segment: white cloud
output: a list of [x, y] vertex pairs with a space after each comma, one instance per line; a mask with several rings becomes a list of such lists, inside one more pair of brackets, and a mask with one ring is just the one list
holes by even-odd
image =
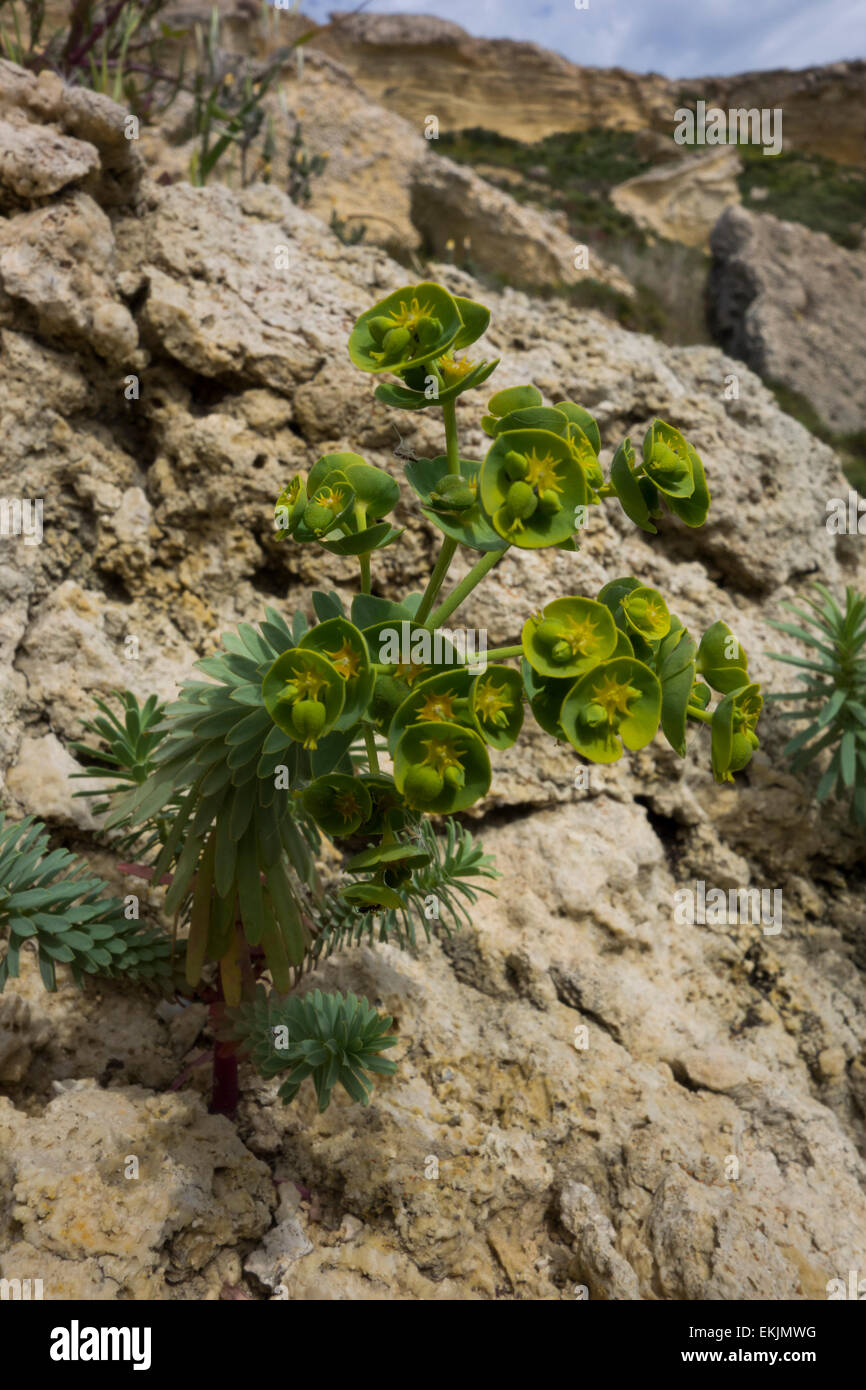
[[[594, 66], [620, 66], [639, 72], [658, 71], [674, 78], [782, 67], [796, 68], [866, 55], [866, 6], [862, 0], [743, 0], [589, 0], [588, 10], [577, 10], [571, 0], [451, 0], [372, 0], [364, 12], [425, 14], [456, 22], [474, 34], [531, 41], [558, 51], [579, 64]], [[321, 23], [333, 8], [352, 9], [352, 0], [304, 0], [303, 10]]]

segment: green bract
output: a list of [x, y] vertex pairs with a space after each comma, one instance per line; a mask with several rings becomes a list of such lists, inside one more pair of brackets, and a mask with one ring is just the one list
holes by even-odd
[[498, 435], [487, 454], [481, 468], [480, 487], [482, 504], [498, 534], [518, 548], [542, 548], [568, 543], [578, 523], [577, 508], [588, 504], [587, 478], [568, 441], [551, 431], [530, 429], [507, 431]]
[[265, 676], [262, 689], [265, 706], [274, 724], [292, 740], [301, 742], [306, 749], [315, 749], [320, 739], [336, 726], [344, 704], [344, 681], [334, 666], [315, 651], [296, 648], [284, 652], [272, 665]]
[[607, 763], [617, 761], [622, 755], [622, 745], [632, 751], [642, 748], [652, 740], [659, 726], [661, 706], [661, 690], [658, 679], [649, 668], [636, 660], [625, 657], [601, 663], [579, 680], [567, 695], [563, 703], [560, 719], [566, 738], [582, 755], [595, 762]]
[[712, 714], [712, 761], [714, 777], [718, 781], [733, 781], [733, 773], [742, 770], [750, 760], [759, 742], [754, 730], [763, 705], [760, 687], [756, 684], [750, 684], [725, 695]]
[[456, 667], [414, 682], [411, 690], [393, 715], [388, 733], [389, 750], [393, 756], [405, 730], [413, 724], [436, 722], [461, 723], [471, 727], [472, 719], [469, 697], [474, 678], [467, 668]]
[[504, 550], [507, 543], [492, 527], [481, 507], [478, 495], [478, 476], [481, 464], [460, 458], [460, 474], [449, 474], [447, 456], [439, 456], [433, 459], [418, 459], [407, 463], [405, 470], [407, 480], [424, 505], [422, 509], [424, 515], [446, 535], [472, 549], [481, 551]]
[[369, 793], [360, 778], [341, 774], [330, 774], [317, 779], [308, 786], [303, 795], [303, 805], [323, 831], [330, 835], [342, 836], [350, 834], [370, 818], [372, 805]]
[[541, 728], [552, 737], [560, 740], [564, 735], [559, 719], [563, 701], [575, 682], [571, 679], [548, 679], [536, 672], [524, 658], [521, 663], [521, 670], [524, 686], [533, 715]]
[[441, 285], [423, 282], [394, 292], [360, 316], [353, 329], [349, 341], [349, 356], [356, 367], [367, 372], [389, 371], [397, 373], [445, 354], [456, 341], [464, 326], [456, 301]]
[[363, 635], [353, 624], [343, 617], [335, 617], [317, 625], [304, 634], [298, 648], [319, 651], [344, 681], [344, 698], [342, 710], [335, 725], [336, 729], [348, 729], [357, 723], [368, 706], [375, 681], [366, 641]]
[[475, 732], [450, 722], [431, 722], [412, 725], [401, 737], [395, 756], [395, 782], [408, 804], [420, 810], [435, 813], [447, 813], [466, 809], [489, 789], [491, 773], [489, 759], [482, 740]]
[[470, 696], [470, 711], [477, 729], [488, 744], [498, 749], [509, 748], [516, 742], [523, 724], [523, 694], [521, 677], [515, 669], [501, 665], [491, 665], [473, 680]]
[[542, 611], [542, 615], [530, 617], [524, 625], [522, 633], [523, 654], [530, 665], [542, 676], [557, 678], [578, 676], [613, 655], [617, 642], [616, 627], [609, 610], [602, 604], [586, 598], [570, 597], [551, 601]]
[[625, 439], [617, 449], [611, 465], [611, 483], [627, 516], [642, 529], [652, 534], [657, 534], [657, 528], [651, 520], [651, 515], [657, 514], [658, 490], [645, 478], [640, 478], [635, 470], [635, 455], [629, 439]]
[[679, 756], [686, 757], [687, 708], [691, 702], [701, 708], [705, 707], [694, 692], [696, 644], [677, 618], [672, 618], [670, 634], [660, 643], [656, 660], [656, 670], [661, 684], [662, 696], [661, 723], [664, 734]]

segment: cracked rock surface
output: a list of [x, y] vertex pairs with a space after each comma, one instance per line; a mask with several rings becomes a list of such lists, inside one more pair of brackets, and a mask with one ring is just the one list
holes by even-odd
[[[380, 1080], [366, 1111], [339, 1096], [322, 1117], [306, 1090], [286, 1109], [270, 1084], [244, 1069], [238, 1130], [204, 1113], [205, 1070], [167, 1090], [202, 1048], [203, 1011], [172, 1015], [123, 983], [42, 993], [31, 966], [7, 989], [0, 1014], [0, 1274], [45, 1279], [47, 1297], [273, 1297], [310, 1298], [574, 1298], [821, 1299], [828, 1280], [861, 1266], [866, 1245], [866, 1015], [862, 865], [858, 843], [835, 812], [821, 812], [778, 757], [787, 730], [769, 713], [761, 750], [734, 789], [711, 783], [707, 742], [697, 730], [684, 763], [659, 744], [576, 785], [574, 755], [527, 726], [517, 747], [496, 756], [493, 790], [475, 820], [503, 875], [461, 932], [417, 951], [360, 948], [333, 958], [306, 983], [360, 992], [396, 1018], [398, 1075]], [[309, 588], [354, 589], [354, 562], [273, 541], [272, 504], [289, 475], [326, 452], [351, 448], [401, 478], [393, 416], [348, 362], [345, 337], [357, 313], [410, 275], [378, 247], [347, 247], [273, 188], [158, 188], [121, 134], [121, 114], [0, 64], [0, 113], [25, 151], [46, 130], [38, 187], [14, 188], [0, 215], [0, 496], [44, 499], [43, 543], [4, 540], [0, 549], [0, 773], [6, 810], [44, 817], [111, 876], [113, 857], [95, 846], [90, 805], [64, 794], [67, 748], [100, 696], [119, 686], [168, 698], [225, 630], [262, 616], [266, 604], [310, 609]], [[847, 488], [833, 452], [784, 414], [746, 366], [712, 348], [670, 349], [601, 318], [511, 290], [492, 294], [450, 266], [429, 273], [492, 307], [488, 351], [503, 358], [496, 388], [532, 379], [549, 399], [578, 398], [598, 416], [607, 449], [659, 415], [679, 425], [703, 455], [713, 499], [708, 526], [645, 537], [611, 509], [592, 517], [579, 554], [512, 553], [461, 613], [496, 645], [516, 640], [526, 616], [558, 593], [593, 592], [618, 574], [641, 574], [696, 629], [719, 617], [736, 627], [758, 678], [779, 683], [766, 651], [787, 645], [766, 623], [810, 578], [865, 587], [860, 552], [825, 529], [825, 500]], [[782, 930], [677, 923], [674, 892], [699, 880], [726, 889], [782, 889]], [[374, 560], [375, 587], [389, 594], [422, 584], [436, 544], [406, 491], [398, 514], [406, 536]], [[462, 397], [457, 416], [467, 457], [480, 450], [484, 391]], [[396, 420], [418, 456], [442, 450], [433, 413]], [[123, 1176], [127, 1155], [140, 1158], [139, 1180]], [[93, 148], [78, 166], [65, 139]]]

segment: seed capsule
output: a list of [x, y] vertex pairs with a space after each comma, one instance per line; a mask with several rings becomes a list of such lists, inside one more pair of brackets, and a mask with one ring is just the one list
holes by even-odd
[[443, 778], [432, 766], [411, 766], [407, 773], [404, 784], [404, 795], [410, 804], [423, 806], [433, 803], [440, 795], [443, 788]]
[[558, 621], [549, 618], [543, 620], [535, 630], [535, 636], [538, 643], [547, 648], [551, 648], [562, 639], [564, 630]]
[[561, 511], [561, 504], [556, 493], [553, 489], [548, 489], [539, 494], [539, 512], [544, 515], [553, 515]]
[[393, 321], [388, 316], [380, 315], [370, 320], [368, 325], [371, 335], [377, 343], [381, 344], [387, 333], [391, 331], [394, 326]]
[[309, 502], [304, 511], [303, 521], [306, 528], [319, 534], [324, 532], [335, 523], [334, 512], [329, 508], [315, 502]]
[[506, 455], [504, 462], [505, 471], [510, 480], [517, 481], [525, 479], [529, 470], [529, 465], [525, 456], [511, 449]]
[[583, 714], [583, 719], [591, 728], [607, 722], [608, 718], [607, 712], [601, 704], [595, 703], [591, 703], [585, 707]]
[[730, 770], [735, 772], [743, 769], [750, 761], [757, 743], [756, 738], [754, 746], [747, 733], [738, 733], [733, 735], [730, 765]]
[[303, 747], [310, 749], [315, 749], [317, 737], [324, 726], [326, 719], [326, 711], [324, 705], [315, 700], [307, 699], [296, 702], [292, 710], [292, 724], [296, 732], [303, 740]]
[[411, 339], [411, 335], [408, 329], [400, 327], [390, 329], [383, 339], [382, 348], [386, 357], [398, 357], [408, 345]]
[[566, 641], [561, 639], [554, 644], [551, 650], [551, 654], [552, 660], [558, 664], [564, 664], [571, 660], [573, 656], [571, 645]]
[[452, 790], [460, 790], [465, 784], [465, 774], [462, 767], [452, 765], [445, 770], [444, 777], [444, 783]]
[[422, 345], [428, 346], [436, 341], [441, 334], [442, 328], [440, 320], [433, 317], [424, 316], [418, 319], [416, 326], [417, 336]]
[[506, 496], [506, 505], [514, 516], [523, 519], [530, 517], [538, 507], [538, 500], [531, 486], [523, 481], [517, 481], [512, 483]]
[[473, 488], [462, 476], [454, 475], [447, 475], [438, 481], [434, 489], [431, 493], [431, 501], [436, 508], [457, 511], [465, 510], [474, 505], [476, 498]]

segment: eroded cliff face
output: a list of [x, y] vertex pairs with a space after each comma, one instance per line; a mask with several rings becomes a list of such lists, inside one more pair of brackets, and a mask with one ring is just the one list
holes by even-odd
[[[585, 1285], [593, 1298], [819, 1298], [861, 1258], [865, 1234], [866, 999], [858, 842], [788, 774], [778, 756], [786, 731], [769, 713], [762, 749], [735, 788], [715, 786], [700, 730], [683, 763], [659, 744], [576, 785], [573, 753], [532, 732], [496, 760], [493, 795], [478, 809], [478, 829], [504, 875], [462, 932], [413, 952], [360, 948], [331, 959], [309, 982], [359, 991], [395, 1016], [400, 1066], [364, 1111], [340, 1098], [320, 1117], [309, 1094], [287, 1109], [246, 1069], [239, 1132], [202, 1114], [203, 1072], [191, 1072], [181, 1098], [161, 1093], [201, 1047], [202, 1009], [168, 1012], [121, 984], [43, 994], [32, 969], [0, 999], [3, 1185], [16, 1199], [0, 1211], [0, 1273], [47, 1278], [46, 1296], [218, 1297], [227, 1284], [260, 1298], [284, 1282], [292, 1298], [569, 1298]], [[71, 797], [69, 744], [100, 695], [120, 686], [168, 697], [225, 630], [262, 615], [266, 604], [310, 610], [310, 587], [353, 589], [353, 562], [273, 541], [272, 503], [288, 476], [330, 450], [352, 448], [400, 477], [395, 421], [345, 355], [349, 327], [371, 298], [404, 284], [409, 274], [378, 247], [348, 247], [273, 188], [157, 187], [134, 149], [118, 164], [120, 109], [0, 64], [0, 114], [12, 131], [0, 172], [0, 496], [44, 498], [43, 544], [3, 540], [0, 560], [0, 757], [6, 808], [45, 817], [113, 873], [113, 855], [94, 849], [92, 807]], [[738, 631], [759, 679], [780, 683], [765, 651], [785, 643], [765, 622], [809, 577], [864, 586], [857, 542], [826, 533], [825, 500], [846, 488], [833, 453], [780, 411], [755, 375], [713, 348], [669, 349], [602, 319], [510, 290], [494, 295], [449, 265], [431, 265], [429, 275], [492, 306], [487, 348], [503, 358], [496, 386], [533, 380], [549, 399], [577, 398], [597, 415], [608, 446], [660, 416], [680, 425], [704, 457], [713, 499], [708, 526], [692, 533], [673, 523], [647, 538], [611, 509], [593, 519], [579, 554], [511, 554], [460, 616], [499, 644], [515, 639], [526, 616], [559, 592], [589, 592], [627, 572], [661, 588], [688, 625], [723, 617]], [[690, 926], [676, 919], [674, 894], [701, 881], [723, 889], [781, 889], [783, 921]], [[436, 544], [406, 495], [403, 543], [375, 558], [374, 585], [387, 594], [419, 586]], [[174, 1208], [149, 1157], [133, 1196], [112, 1177], [131, 1132], [145, 1157], [169, 1149]], [[427, 415], [395, 418], [417, 455], [440, 450], [439, 423]], [[480, 451], [484, 391], [460, 398], [463, 448]], [[57, 1133], [73, 1155], [61, 1172], [52, 1151]], [[39, 184], [21, 185], [37, 148]]]
[[316, 45], [337, 58], [378, 102], [420, 127], [430, 108], [447, 130], [479, 126], [531, 142], [556, 132], [600, 126], [625, 130], [652, 129], [672, 136], [675, 110], [697, 97], [722, 108], [783, 108], [785, 145], [863, 167], [866, 162], [863, 133], [866, 116], [866, 61], [856, 60], [796, 71], [784, 69], [741, 74], [729, 77], [701, 76], [670, 80], [659, 75], [581, 66], [535, 44], [472, 37], [456, 24], [426, 16], [337, 13], [338, 26], [316, 37]]

